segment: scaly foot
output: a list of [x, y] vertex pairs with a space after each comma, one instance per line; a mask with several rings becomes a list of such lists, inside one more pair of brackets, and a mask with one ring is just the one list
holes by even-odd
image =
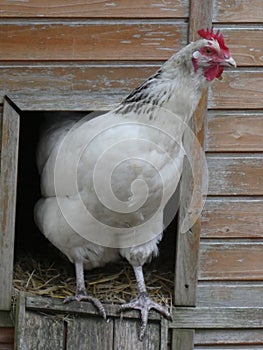
[[76, 296], [68, 296], [64, 299], [64, 303], [66, 303], [74, 301], [79, 301], [77, 302], [84, 301], [88, 301], [92, 303], [98, 310], [100, 315], [105, 319], [106, 319], [106, 314], [105, 310], [103, 306], [99, 300], [89, 295], [88, 296], [86, 292], [78, 292], [74, 295]]
[[139, 296], [128, 303], [121, 305], [120, 310], [120, 312], [125, 311], [131, 309], [139, 310], [141, 313], [141, 326], [139, 338], [142, 341], [145, 335], [147, 325], [148, 321], [148, 315], [150, 310], [153, 309], [161, 314], [166, 318], [171, 321], [172, 319], [171, 315], [166, 308], [153, 301], [150, 297], [148, 297], [147, 293], [140, 293]]

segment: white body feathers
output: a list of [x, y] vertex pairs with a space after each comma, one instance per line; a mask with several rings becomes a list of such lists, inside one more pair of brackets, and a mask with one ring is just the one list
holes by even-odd
[[[126, 258], [133, 266], [141, 266], [158, 253], [158, 243], [162, 236], [164, 207], [176, 188], [180, 177], [184, 152], [181, 145], [184, 129], [199, 101], [202, 90], [208, 83], [201, 72], [195, 72], [191, 60], [192, 55], [206, 40], [201, 40], [187, 46], [165, 63], [157, 73], [136, 90], [116, 109], [91, 120], [82, 119], [78, 121], [69, 119], [54, 125], [45, 132], [38, 151], [38, 165], [41, 176], [41, 188], [43, 197], [37, 204], [35, 210], [36, 223], [45, 236], [73, 262], [82, 261], [86, 269], [104, 265], [108, 262], [116, 260], [121, 256]], [[87, 217], [82, 208], [93, 215]], [[121, 229], [126, 232], [126, 236], [121, 236]], [[109, 191], [109, 183], [114, 196]]]

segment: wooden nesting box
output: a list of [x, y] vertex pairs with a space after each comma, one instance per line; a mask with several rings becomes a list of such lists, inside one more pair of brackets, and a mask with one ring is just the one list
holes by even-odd
[[[261, 349], [263, 345], [263, 167], [263, 86], [262, 59], [263, 9], [261, 0], [161, 1], [143, 0], [132, 3], [126, 0], [92, 2], [49, 0], [44, 4], [36, 0], [25, 2], [0, 0], [1, 17], [0, 36], [1, 159], [0, 198], [1, 231], [0, 236], [0, 349], [12, 349], [15, 334], [17, 349], [47, 349], [44, 330], [48, 330], [53, 349], [171, 349], [175, 350], [208, 349]], [[176, 248], [173, 321], [169, 323], [152, 314], [146, 340], [140, 344], [135, 336], [139, 321], [136, 314], [130, 312], [121, 322], [113, 305], [108, 307], [110, 321], [106, 324], [97, 318], [88, 304], [84, 307], [68, 307], [53, 299], [19, 296], [16, 315], [11, 311], [12, 277], [16, 216], [16, 190], [20, 120], [25, 112], [42, 111], [107, 110], [116, 104], [130, 91], [156, 70], [164, 60], [195, 37], [198, 28], [210, 26], [213, 21], [215, 28], [221, 28], [238, 66], [237, 70], [225, 72], [223, 81], [216, 82], [202, 100], [193, 120], [193, 128], [206, 152], [209, 172], [209, 187], [207, 200], [201, 217], [189, 234], [180, 234], [180, 225], [191, 189], [191, 178], [186, 167], [181, 184], [182, 192]]]

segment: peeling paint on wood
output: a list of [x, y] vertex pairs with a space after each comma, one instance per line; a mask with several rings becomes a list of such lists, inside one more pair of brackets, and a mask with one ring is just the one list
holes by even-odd
[[202, 231], [201, 236], [202, 238], [217, 239], [233, 239], [231, 238], [240, 239], [257, 239], [263, 238], [263, 198], [244, 197], [246, 198], [238, 197], [219, 197], [217, 198], [208, 198], [202, 212]]
[[44, 3], [40, 0], [14, 1], [7, 1], [1, 0], [0, 3], [1, 8], [0, 13], [2, 17], [52, 17], [63, 18], [67, 17], [72, 18], [100, 18], [104, 17], [115, 18], [148, 18], [177, 18], [188, 17], [188, 0], [171, 1], [153, 0], [141, 0], [138, 2], [134, 1], [132, 2], [125, 0], [113, 0], [115, 1], [101, 0], [86, 1], [80, 0], [67, 0], [67, 3], [63, 0], [48, 0]]
[[263, 195], [263, 178], [262, 174], [263, 164], [263, 154], [248, 154], [244, 155], [240, 154], [236, 155], [219, 155], [215, 154], [207, 156], [207, 160], [209, 173], [209, 182], [208, 195], [238, 195], [249, 196], [256, 195], [258, 196]]
[[234, 23], [258, 23], [262, 22], [263, 15], [263, 11], [262, 4], [261, 0], [252, 0], [254, 1], [246, 0], [213, 0], [214, 7], [213, 12], [213, 22]]
[[[18, 60], [27, 61], [42, 60], [40, 61], [51, 60], [136, 60], [160, 60], [167, 59], [171, 53], [180, 49], [187, 43], [187, 24], [183, 22], [172, 23], [152, 22], [154, 21], [132, 23], [128, 21], [112, 22], [101, 21], [101, 23], [87, 22], [82, 23], [66, 22], [50, 22], [46, 23], [32, 22], [12, 22], [1, 25], [0, 32], [0, 44], [1, 48], [0, 59], [6, 61], [14, 61]], [[171, 52], [159, 50], [159, 48], [170, 48]], [[140, 37], [135, 35], [140, 33]]]
[[232, 112], [222, 111], [220, 112], [208, 113], [208, 118], [206, 134], [206, 151], [213, 152], [227, 152], [231, 151], [236, 152], [236, 151], [243, 152], [263, 152], [263, 114], [256, 111], [252, 112]]
[[16, 338], [17, 350], [32, 349], [46, 350], [48, 348], [73, 350], [80, 349], [95, 349], [106, 350], [110, 349], [141, 350], [145, 349], [154, 350], [163, 350], [167, 349], [167, 342], [168, 322], [162, 323], [160, 316], [155, 313], [150, 314], [146, 335], [142, 342], [138, 339], [140, 325], [139, 314], [134, 311], [126, 314], [126, 312], [121, 319], [118, 310], [118, 306], [110, 305], [105, 305], [106, 314], [108, 318], [107, 321], [98, 316], [94, 306], [89, 303], [81, 303], [63, 304], [63, 301], [56, 299], [37, 297], [30, 297], [24, 298], [21, 293], [18, 303], [18, 308], [16, 330]]
[[202, 241], [200, 247], [199, 280], [222, 280], [226, 281], [241, 280], [246, 281], [263, 280], [263, 242], [237, 242], [233, 241], [215, 242], [208, 242]]
[[262, 109], [263, 91], [263, 73], [261, 70], [249, 69], [240, 70], [236, 69], [234, 72], [227, 71], [223, 73], [223, 80], [219, 81], [217, 80], [212, 86], [209, 92], [208, 105], [209, 109], [235, 109], [239, 110], [258, 109]]

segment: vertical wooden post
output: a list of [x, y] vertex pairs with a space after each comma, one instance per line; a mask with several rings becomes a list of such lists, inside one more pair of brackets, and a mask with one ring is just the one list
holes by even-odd
[[[185, 160], [180, 189], [180, 201], [179, 218], [177, 240], [177, 247], [175, 267], [175, 293], [174, 298], [176, 306], [195, 306], [198, 265], [199, 241], [200, 237], [200, 219], [198, 219], [191, 229], [187, 233], [182, 233], [182, 223], [190, 204], [191, 197], [194, 185], [192, 175], [192, 171], [187, 161]], [[189, 32], [189, 42], [198, 39], [197, 29], [211, 27], [213, 0], [191, 0], [190, 5]], [[198, 139], [202, 147], [203, 144], [203, 135], [204, 121], [207, 109], [207, 92], [204, 92], [198, 107], [192, 119], [191, 123], [192, 129]], [[195, 205], [202, 206], [202, 194], [201, 192]], [[199, 175], [202, 176], [202, 169], [199, 169]], [[194, 150], [193, 146], [191, 152], [194, 158]], [[186, 139], [185, 143], [192, 141]]]
[[[185, 160], [184, 165], [180, 188], [180, 204], [178, 224], [177, 243], [175, 267], [175, 278], [174, 301], [176, 306], [195, 306], [196, 300], [196, 291], [198, 275], [198, 263], [199, 251], [200, 229], [201, 231], [200, 219], [198, 219], [192, 227], [185, 233], [182, 232], [182, 224], [190, 204], [192, 193], [194, 186], [192, 174], [192, 170], [187, 160]], [[212, 17], [213, 0], [190, 0], [190, 6], [189, 29], [189, 42], [198, 39], [197, 31], [202, 28], [211, 27]], [[190, 125], [200, 144], [203, 146], [204, 136], [204, 121], [207, 109], [207, 90], [203, 94], [197, 109], [190, 123]], [[173, 329], [172, 350], [192, 350], [194, 347], [194, 329], [185, 330]], [[196, 154], [191, 139], [186, 136], [184, 143], [190, 142], [191, 157], [201, 156]], [[195, 202], [195, 206], [202, 207], [202, 191], [200, 191]], [[202, 176], [202, 168], [198, 167], [198, 176]]]
[[0, 172], [0, 310], [9, 310], [11, 306], [12, 278], [13, 276], [13, 259], [14, 244], [15, 222], [16, 198], [17, 173], [18, 163], [19, 124], [20, 119], [19, 115], [6, 99], [4, 105], [2, 129], [2, 135]]

